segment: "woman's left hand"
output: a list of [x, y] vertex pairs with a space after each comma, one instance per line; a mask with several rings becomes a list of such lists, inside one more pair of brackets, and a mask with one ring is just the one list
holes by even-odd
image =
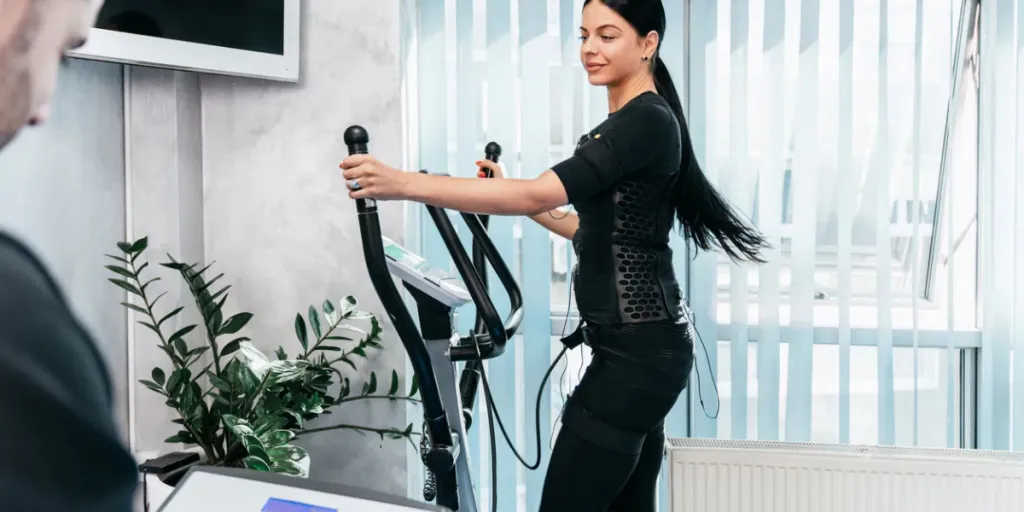
[[344, 170], [343, 175], [346, 180], [346, 186], [350, 189], [349, 197], [353, 199], [369, 198], [382, 200], [401, 199], [407, 198], [407, 173], [389, 166], [378, 161], [370, 155], [364, 154], [351, 155], [344, 159], [340, 166]]

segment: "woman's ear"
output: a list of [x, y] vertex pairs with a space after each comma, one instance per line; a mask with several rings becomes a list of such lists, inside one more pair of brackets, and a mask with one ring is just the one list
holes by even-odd
[[646, 54], [651, 56], [652, 60], [659, 46], [660, 39], [657, 32], [652, 30], [647, 35], [645, 39], [645, 50]]

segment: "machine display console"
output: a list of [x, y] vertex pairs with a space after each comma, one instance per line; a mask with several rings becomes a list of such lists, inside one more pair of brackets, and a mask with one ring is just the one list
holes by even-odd
[[448, 509], [366, 490], [331, 484], [320, 483], [294, 477], [239, 469], [209, 468], [195, 468], [183, 479], [160, 508], [161, 512], [340, 512], [350, 511], [375, 512], [449, 511]]
[[453, 309], [472, 301], [472, 297], [463, 283], [459, 278], [429, 264], [426, 260], [386, 237], [381, 236], [389, 270], [405, 282]]

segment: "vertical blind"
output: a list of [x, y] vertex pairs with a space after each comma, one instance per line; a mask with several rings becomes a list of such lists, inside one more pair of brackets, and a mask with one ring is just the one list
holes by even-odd
[[[669, 25], [660, 51], [683, 97], [695, 148], [706, 175], [772, 242], [767, 265], [735, 264], [714, 253], [694, 254], [678, 236], [673, 239], [676, 269], [685, 282], [700, 338], [690, 390], [666, 421], [668, 436], [948, 446], [961, 446], [961, 372], [983, 340], [979, 326], [1013, 331], [1012, 312], [978, 314], [978, 286], [996, 288], [1006, 302], [1016, 298], [1015, 280], [976, 280], [977, 265], [1012, 271], [1015, 260], [979, 261], [977, 241], [999, 245], [1003, 255], [1024, 254], [1010, 238], [997, 240], [978, 229], [978, 193], [987, 212], [1016, 212], [1013, 187], [978, 186], [979, 157], [983, 176], [1015, 184], [985, 165], [986, 150], [1005, 175], [1016, 163], [1017, 86], [1018, 10], [991, 35], [1012, 67], [997, 87], [982, 90], [982, 106], [1015, 105], [999, 111], [1004, 130], [989, 125], [987, 134], [1010, 139], [1010, 145], [978, 149], [976, 61], [971, 58], [978, 10], [971, 0], [917, 0], [664, 0]], [[578, 34], [583, 0], [409, 0], [404, 3], [406, 117], [411, 167], [471, 177], [488, 141], [501, 143], [508, 175], [531, 179], [572, 153], [576, 138], [608, 115], [605, 90], [591, 87], [580, 67]], [[535, 460], [534, 402], [541, 379], [560, 347], [558, 338], [574, 326], [567, 272], [574, 260], [565, 244], [528, 219], [493, 216], [489, 234], [519, 277], [526, 305], [524, 326], [504, 356], [485, 365], [497, 410], [525, 460]], [[538, 471], [524, 471], [499, 436], [496, 462], [500, 510], [536, 510], [561, 404], [588, 358], [579, 348], [553, 376], [540, 408], [542, 462]], [[480, 506], [488, 508], [492, 491], [486, 409], [481, 400], [468, 440]], [[410, 238], [431, 263], [445, 267], [450, 259], [431, 222], [410, 205]], [[1008, 384], [1010, 343], [1000, 336], [1004, 350], [980, 359], [995, 370], [981, 390]], [[982, 408], [1009, 428], [1009, 394], [997, 395]], [[418, 495], [422, 481], [418, 456], [410, 452], [410, 494]], [[475, 314], [469, 306], [459, 313], [459, 329], [469, 331]], [[506, 296], [493, 294], [498, 311], [509, 311]]]
[[980, 144], [979, 151], [980, 179], [979, 192], [982, 260], [980, 267], [980, 292], [983, 302], [981, 319], [982, 347], [978, 372], [979, 399], [978, 408], [978, 446], [983, 448], [1024, 450], [1024, 365], [1024, 272], [1020, 269], [1024, 258], [1024, 208], [1019, 203], [1024, 187], [1024, 103], [1020, 90], [1024, 82], [1024, 8], [1019, 1], [996, 0], [981, 5], [980, 70]]

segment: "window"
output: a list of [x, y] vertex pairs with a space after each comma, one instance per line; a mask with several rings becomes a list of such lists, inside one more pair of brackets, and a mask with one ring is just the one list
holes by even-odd
[[[894, 348], [894, 380], [896, 415], [896, 444], [901, 446], [960, 447], [961, 410], [960, 405], [960, 350], [932, 349], [918, 349], [916, 382], [914, 372], [914, 352], [912, 348]], [[879, 431], [878, 400], [878, 361], [877, 348], [868, 346], [852, 346], [850, 355], [849, 414], [845, 419], [840, 412], [839, 345], [814, 345], [813, 356], [811, 442], [840, 443], [840, 424], [845, 420], [850, 442], [856, 444], [877, 444]], [[746, 420], [746, 439], [764, 439], [758, 432], [758, 407], [757, 344], [749, 344], [747, 379], [733, 379], [730, 342], [720, 340], [716, 375], [721, 404], [718, 420], [717, 436], [724, 439], [733, 438], [733, 385], [745, 385], [747, 392]], [[789, 371], [788, 343], [780, 344], [780, 387], [778, 439], [785, 439], [786, 394]], [[703, 396], [710, 415], [715, 411], [714, 389], [705, 381]], [[917, 395], [916, 442], [914, 434], [915, 390]], [[695, 414], [705, 414], [697, 405]]]
[[[809, 385], [811, 441], [841, 442], [840, 426], [854, 444], [880, 442], [879, 424], [894, 428], [897, 445], [960, 446], [962, 425], [970, 425], [971, 404], [961, 407], [974, 378], [962, 369], [972, 366], [980, 339], [976, 307], [978, 153], [977, 32], [975, 0], [937, 0], [923, 12], [919, 31], [915, 0], [887, 0], [888, 10], [880, 13], [880, 0], [751, 2], [665, 0], [676, 43], [690, 52], [666, 53], [679, 90], [688, 95], [687, 115], [702, 164], [719, 189], [774, 241], [773, 266], [734, 266], [719, 256], [699, 283], [691, 279], [689, 294], [710, 299], [694, 307], [718, 329], [719, 343], [709, 346], [722, 405], [714, 436], [738, 436], [732, 406], [740, 385], [746, 390], [746, 438], [764, 438], [758, 431], [758, 356], [768, 328], [779, 327], [780, 355], [769, 365], [779, 371], [778, 438], [785, 438], [786, 399]], [[454, 174], [468, 175], [467, 154], [477, 159], [492, 136], [506, 147], [501, 159], [511, 175], [530, 175], [542, 169], [523, 169], [521, 150], [535, 133], [521, 118], [525, 113], [548, 120], [547, 154], [551, 164], [569, 156], [578, 137], [607, 114], [603, 91], [589, 86], [578, 62], [579, 2], [566, 0], [474, 0], [470, 6], [448, 0], [443, 5], [411, 3], [430, 13], [419, 17], [417, 134], [424, 167], [447, 167]], [[521, 276], [536, 278], [532, 258], [550, 257], [551, 344], [575, 326], [569, 277], [575, 260], [569, 243], [559, 238], [523, 241], [518, 224], [501, 235]], [[576, 384], [589, 358], [589, 350], [575, 350], [552, 376], [552, 418], [557, 416], [563, 396]], [[892, 328], [892, 418], [880, 418], [878, 403], [890, 381], [878, 369], [891, 354], [871, 345]], [[850, 334], [848, 417], [840, 417], [839, 338]], [[813, 346], [805, 354], [812, 370], [809, 376], [790, 366], [790, 345], [813, 328]], [[703, 346], [696, 347], [702, 394], [709, 409], [715, 406]], [[545, 101], [532, 104], [525, 73], [546, 70]], [[690, 387], [692, 435], [702, 435], [696, 381]], [[751, 343], [734, 352], [729, 327], [740, 325]], [[792, 326], [789, 318], [802, 308], [811, 312], [812, 325]], [[533, 391], [518, 388], [533, 367], [517, 370], [517, 394], [529, 397]], [[731, 374], [740, 357], [746, 362], [746, 376]], [[511, 10], [508, 22], [496, 16], [495, 7]], [[461, 70], [473, 69], [477, 80], [461, 80]], [[849, 314], [849, 329], [839, 329], [841, 314]], [[471, 36], [460, 28], [472, 19]], [[676, 269], [683, 276], [703, 269]], [[537, 103], [548, 108], [538, 116]], [[819, 4], [819, 13], [804, 9]]]

